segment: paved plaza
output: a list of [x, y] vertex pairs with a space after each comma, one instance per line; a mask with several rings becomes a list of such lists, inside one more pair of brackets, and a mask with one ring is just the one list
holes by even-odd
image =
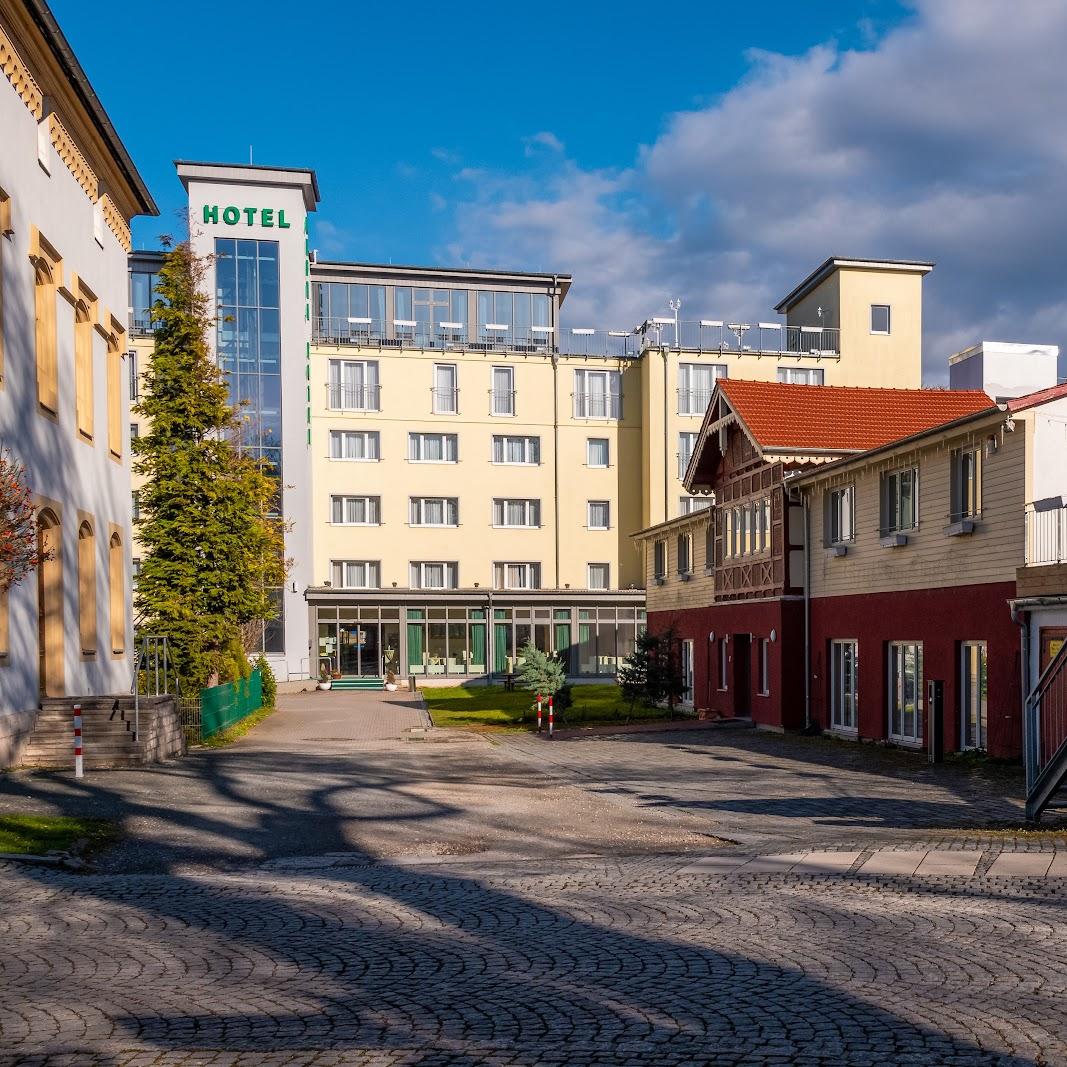
[[67, 775], [0, 775], [0, 810], [98, 811], [122, 820], [129, 838], [86, 876], [19, 864], [0, 867], [0, 1063], [95, 1065], [245, 1064], [520, 1065], [856, 1064], [1067, 1065], [1067, 834], [1016, 834], [1020, 797], [1017, 772], [968, 763], [932, 769], [911, 756], [832, 742], [717, 729], [541, 739], [509, 733], [486, 739], [421, 729], [421, 710], [409, 699], [326, 694], [295, 698], [238, 744], [155, 770], [91, 775], [78, 787]]

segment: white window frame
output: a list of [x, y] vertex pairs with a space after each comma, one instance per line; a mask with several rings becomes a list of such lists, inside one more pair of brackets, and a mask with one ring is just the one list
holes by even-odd
[[827, 491], [826, 536], [826, 544], [830, 546], [852, 543], [855, 539], [855, 484], [851, 483]]
[[[495, 465], [518, 466], [540, 466], [540, 437], [535, 435], [523, 435], [493, 434], [491, 448], [491, 463]], [[509, 442], [522, 441], [523, 460], [510, 460], [506, 458], [509, 452]], [[528, 458], [536, 451], [536, 458]], [[500, 458], [498, 459], [498, 445]]]
[[[503, 529], [536, 529], [541, 527], [541, 500], [536, 498], [503, 498], [497, 497], [492, 500], [492, 527]], [[520, 505], [523, 511], [524, 521], [520, 523], [512, 523], [507, 521], [511, 505]]]
[[[920, 520], [919, 505], [920, 480], [918, 466], [912, 465], [884, 472], [880, 480], [880, 527], [882, 534], [886, 534], [918, 529]], [[900, 512], [902, 476], [911, 474], [912, 490], [912, 520], [909, 525], [900, 521]]]
[[[691, 533], [678, 533], [676, 540], [676, 571], [681, 576], [693, 574], [693, 541]], [[685, 545], [685, 558], [686, 568], [682, 568], [683, 557], [682, 546]]]
[[[831, 639], [830, 645], [831, 703], [830, 712], [830, 727], [833, 732], [855, 737], [858, 733], [858, 669], [858, 640], [854, 638]], [[843, 658], [846, 654], [846, 648], [850, 657], [850, 676], [845, 678]], [[846, 709], [846, 704], [850, 704], [850, 709]]]
[[653, 541], [653, 577], [660, 580], [667, 578], [667, 542], [664, 538]]
[[[587, 528], [591, 530], [600, 531], [607, 531], [611, 529], [611, 502], [608, 500], [591, 500], [587, 501]], [[607, 521], [603, 524], [594, 524], [594, 508], [603, 507]]]
[[[610, 466], [610, 438], [602, 437], [588, 437], [586, 451], [586, 466], [592, 469], [608, 469]], [[592, 448], [594, 442], [598, 443], [603, 443], [606, 457], [605, 463], [593, 463]]]
[[[967, 640], [960, 643], [960, 654], [959, 701], [961, 717], [960, 726], [960, 748], [964, 751], [985, 751], [988, 746], [988, 696], [987, 691], [988, 669], [988, 646], [986, 641]], [[970, 652], [977, 652], [979, 673], [976, 686], [972, 685], [968, 661]], [[969, 736], [973, 726], [973, 739]], [[977, 703], [973, 698], [977, 695]]]
[[[950, 521], [958, 522], [964, 519], [973, 519], [980, 518], [982, 511], [983, 458], [981, 445], [972, 445], [964, 448], [954, 449], [951, 454], [951, 510]], [[969, 473], [965, 474], [967, 466], [971, 467]]]
[[711, 507], [713, 503], [711, 496], [701, 496], [687, 495], [679, 497], [679, 515], [687, 515]]
[[[490, 415], [496, 417], [516, 417], [516, 397], [514, 368], [509, 366], [493, 365], [491, 369], [490, 408]], [[506, 389], [499, 389], [497, 381], [498, 375], [505, 375], [508, 384]], [[501, 407], [501, 397], [504, 401]]]
[[[523, 589], [541, 589], [541, 562], [503, 561], [495, 561], [493, 565], [493, 584], [496, 589], [514, 590]], [[521, 568], [524, 575], [523, 584], [509, 584], [509, 568]]]
[[758, 644], [757, 651], [758, 655], [757, 674], [757, 696], [770, 696], [769, 657], [770, 642], [769, 638], [758, 638]]
[[[457, 528], [459, 524], [459, 509], [458, 498], [431, 496], [411, 496], [409, 500], [409, 526], [440, 528]], [[426, 504], [440, 500], [445, 521], [438, 523], [425, 521]], [[450, 513], [454, 521], [448, 521]]]
[[[348, 462], [379, 462], [381, 458], [380, 431], [344, 430], [329, 430], [329, 457], [331, 461]], [[367, 445], [373, 441], [375, 456], [358, 456], [334, 455], [334, 443], [338, 442], [341, 454], [345, 451], [345, 442], [348, 437], [353, 439], [362, 438], [364, 447], [364, 454], [368, 451]]]
[[[870, 318], [869, 322], [871, 335], [886, 336], [890, 335], [891, 331], [892, 319], [891, 305], [879, 304], [870, 304]], [[885, 313], [886, 329], [875, 329], [874, 318], [876, 309], [884, 309]]]
[[699, 433], [692, 431], [679, 431], [678, 436], [678, 479], [683, 480], [687, 468], [692, 456]]
[[[607, 421], [622, 420], [622, 392], [621, 372], [616, 370], [581, 368], [574, 370], [573, 412], [575, 419], [595, 421]], [[600, 413], [593, 412], [591, 399], [593, 395], [589, 387], [590, 381], [603, 381], [604, 389], [598, 396], [603, 398], [604, 412]]]
[[[380, 411], [380, 369], [378, 360], [329, 359], [328, 363], [328, 410], [339, 411], [354, 411], [375, 412]], [[351, 384], [346, 381], [352, 368], [362, 368], [361, 384]], [[363, 390], [362, 403], [347, 403], [350, 393]]]
[[792, 367], [779, 367], [776, 372], [776, 381], [783, 384], [797, 384], [817, 386], [824, 386], [825, 378], [824, 368]]
[[[380, 589], [380, 561], [362, 560], [331, 560], [331, 579], [335, 588], [352, 589]], [[349, 568], [363, 567], [363, 584], [347, 584], [345, 580], [349, 577]], [[342, 580], [338, 582], [338, 574]]]
[[688, 707], [693, 706], [695, 698], [694, 657], [694, 639], [683, 639], [680, 643], [680, 663], [683, 682], [685, 688], [680, 700], [681, 704]]
[[[925, 700], [924, 685], [923, 643], [919, 641], [893, 641], [888, 644], [887, 681], [887, 734], [890, 740], [902, 745], [921, 747], [924, 739]], [[913, 712], [912, 733], [905, 731], [905, 705], [897, 702], [903, 695], [905, 674], [903, 670], [896, 672], [896, 685], [894, 681], [895, 668], [905, 662], [910, 648], [916, 668], [915, 691], [916, 706]], [[894, 731], [894, 717], [899, 706], [900, 731]]]
[[[458, 391], [458, 365], [454, 363], [433, 363], [432, 412], [436, 415], [459, 415]], [[441, 372], [448, 372], [451, 381], [451, 385], [442, 385], [439, 377]]]
[[[330, 524], [341, 526], [381, 526], [381, 497], [374, 495], [346, 494], [332, 494], [330, 498]], [[338, 520], [336, 516], [337, 507], [340, 503], [342, 515], [347, 515], [349, 508], [349, 502], [363, 501], [364, 514], [374, 514], [373, 521], [354, 521], [343, 518]]]
[[[604, 562], [587, 563], [587, 580], [586, 585], [588, 590], [605, 591], [610, 589], [610, 563]], [[604, 585], [594, 585], [592, 580], [593, 568], [603, 568], [604, 578]]]
[[729, 647], [728, 638], [724, 636], [717, 639], [717, 668], [718, 672], [717, 687], [718, 692], [729, 692]]
[[[685, 362], [678, 364], [677, 413], [681, 416], [703, 416], [707, 410], [708, 403], [718, 381], [728, 376], [727, 365]], [[710, 387], [706, 390], [695, 388], [694, 381], [696, 371], [707, 372], [710, 379]]]
[[[409, 566], [409, 588], [425, 590], [448, 590], [458, 588], [458, 561], [410, 561]], [[427, 584], [426, 576], [429, 568], [441, 568], [443, 585]]]
[[[408, 462], [427, 464], [455, 464], [459, 462], [458, 451], [458, 434], [454, 433], [425, 431], [409, 431], [408, 438]], [[424, 458], [426, 438], [441, 438], [443, 459], [430, 459]], [[448, 458], [449, 446], [451, 442], [452, 458]]]

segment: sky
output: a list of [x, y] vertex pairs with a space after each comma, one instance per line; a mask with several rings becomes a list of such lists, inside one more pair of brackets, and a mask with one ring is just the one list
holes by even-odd
[[981, 339], [1067, 344], [1067, 4], [1060, 0], [702, 0], [666, 8], [626, 0], [558, 5], [343, 3], [323, 0], [305, 9], [273, 0], [110, 5], [130, 35], [127, 63], [114, 63], [114, 19], [79, 0], [52, 0], [52, 8], [160, 206], [161, 218], [135, 221], [135, 246], [158, 247], [158, 235], [180, 233], [183, 196], [172, 161], [181, 158], [312, 167], [323, 198], [312, 224], [312, 243], [326, 259], [561, 271], [575, 278], [564, 308], [564, 324], [625, 330], [680, 298], [682, 319], [768, 320], [774, 303], [827, 256], [935, 260], [925, 284], [924, 375], [928, 385], [947, 380], [947, 355]]

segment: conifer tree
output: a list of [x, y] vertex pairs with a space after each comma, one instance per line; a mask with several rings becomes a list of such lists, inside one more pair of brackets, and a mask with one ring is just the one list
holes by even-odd
[[274, 616], [268, 589], [282, 585], [286, 572], [282, 523], [268, 514], [278, 486], [257, 461], [239, 450], [237, 417], [229, 402], [227, 385], [210, 355], [206, 333], [213, 324], [202, 282], [206, 264], [183, 242], [168, 253], [161, 267], [152, 314], [156, 323], [154, 355], [144, 377], [144, 395], [134, 410], [148, 421], [148, 431], [133, 442], [136, 459], [134, 470], [146, 480], [138, 495], [140, 510], [137, 532], [143, 548], [135, 605], [141, 630], [168, 636], [183, 688], [190, 689], [248, 674], [240, 637], [242, 625]]

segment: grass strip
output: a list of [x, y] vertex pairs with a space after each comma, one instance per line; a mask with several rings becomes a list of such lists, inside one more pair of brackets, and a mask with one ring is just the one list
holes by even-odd
[[20, 814], [0, 815], [0, 852], [36, 855], [44, 855], [51, 851], [67, 851], [75, 842], [86, 841], [86, 846], [79, 850], [82, 855], [96, 851], [112, 843], [118, 837], [118, 828], [112, 821], [97, 818]]

